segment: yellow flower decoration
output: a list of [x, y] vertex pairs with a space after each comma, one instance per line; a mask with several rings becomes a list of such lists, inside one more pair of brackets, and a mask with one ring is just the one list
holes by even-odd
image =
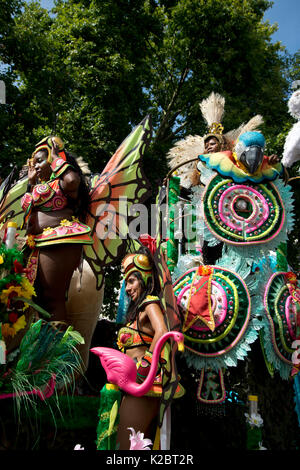
[[31, 296], [36, 296], [36, 293], [34, 288], [30, 282], [29, 281], [27, 277], [24, 277], [21, 282], [22, 290], [22, 296], [28, 299], [30, 299], [33, 297]]
[[66, 219], [62, 219], [64, 220], [61, 220], [60, 225], [63, 226], [71, 226], [72, 224], [72, 222]]
[[[30, 283], [28, 279], [25, 276], [21, 281], [21, 285], [17, 286], [11, 286], [7, 289], [3, 289], [0, 296], [0, 300], [3, 304], [7, 304], [9, 296], [13, 293], [18, 297], [24, 297], [27, 299], [31, 299], [33, 295], [34, 296], [36, 295], [35, 291], [33, 287]], [[24, 303], [24, 308], [28, 308], [28, 304]]]
[[8, 296], [9, 297], [11, 293], [15, 292], [17, 296], [22, 296], [22, 290], [21, 286], [11, 286], [7, 289], [3, 289], [0, 296], [0, 301], [5, 304], [7, 304], [8, 300]]
[[49, 227], [43, 229], [43, 234], [47, 235], [51, 233], [52, 231], [53, 233], [53, 228]]
[[4, 258], [1, 254], [0, 256], [0, 264], [3, 264], [4, 260]]
[[25, 328], [26, 324], [26, 320], [24, 315], [22, 315], [22, 316], [18, 318], [18, 320], [14, 323], [12, 327], [15, 331], [15, 334], [19, 331]]
[[26, 242], [27, 244], [30, 248], [34, 248], [35, 246], [35, 244], [34, 235], [28, 235], [27, 238]]

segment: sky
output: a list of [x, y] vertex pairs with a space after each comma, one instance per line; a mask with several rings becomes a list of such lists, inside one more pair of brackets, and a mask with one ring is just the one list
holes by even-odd
[[[300, 49], [300, 30], [299, 26], [300, 12], [300, 0], [274, 0], [274, 6], [266, 12], [264, 19], [269, 21], [271, 24], [278, 23], [278, 31], [273, 36], [273, 41], [281, 41], [282, 43], [287, 49], [290, 54], [293, 54]], [[54, 0], [40, 0], [41, 5], [45, 8], [51, 9], [54, 3]]]
[[278, 31], [272, 35], [274, 41], [281, 41], [282, 43], [287, 49], [289, 53], [293, 54], [300, 49], [300, 29], [299, 25], [300, 15], [300, 0], [275, 0], [272, 8], [266, 11], [264, 19], [269, 21], [271, 24], [278, 23]]

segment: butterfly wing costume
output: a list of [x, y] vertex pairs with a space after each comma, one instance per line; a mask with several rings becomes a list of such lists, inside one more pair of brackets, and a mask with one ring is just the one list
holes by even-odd
[[[135, 203], [143, 203], [149, 195], [149, 184], [141, 168], [141, 160], [146, 148], [150, 141], [152, 132], [150, 116], [146, 116], [141, 123], [134, 128], [132, 132], [128, 135], [108, 162], [101, 174], [95, 174], [91, 178], [90, 201], [86, 223], [91, 229], [91, 234], [94, 244], [84, 246], [84, 254], [92, 269], [97, 279], [97, 290], [103, 286], [103, 268], [113, 263], [120, 257], [125, 254], [130, 222], [134, 217], [134, 212], [130, 210]], [[18, 232], [22, 237], [26, 233], [22, 228], [24, 213], [19, 202], [26, 192], [28, 181], [26, 177], [13, 184], [11, 174], [2, 184], [0, 190], [0, 223], [3, 228], [9, 220], [18, 224]]]

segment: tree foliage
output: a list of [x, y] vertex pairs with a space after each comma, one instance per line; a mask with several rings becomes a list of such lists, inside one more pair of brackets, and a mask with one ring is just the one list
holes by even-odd
[[[100, 170], [109, 157], [132, 128], [148, 113], [152, 114], [155, 136], [146, 162], [154, 181], [166, 171], [165, 153], [175, 141], [191, 133], [201, 133], [206, 129], [197, 104], [213, 90], [218, 91], [226, 97], [225, 129], [233, 128], [257, 113], [262, 113], [266, 121], [266, 131], [274, 135], [279, 132], [286, 114], [286, 96], [288, 81], [285, 75], [287, 64], [285, 55], [280, 53], [280, 46], [271, 42], [274, 27], [263, 22], [263, 14], [271, 3], [264, 0], [231, 0], [227, 2], [220, 0], [92, 0], [58, 0], [52, 14], [40, 7], [38, 1], [26, 4], [20, 0], [1, 0], [5, 7], [0, 20], [6, 24], [1, 39], [0, 59], [10, 67], [6, 77], [8, 84], [8, 106], [11, 110], [10, 127], [4, 119], [3, 126], [9, 134], [2, 136], [0, 143], [3, 157], [20, 160], [31, 150], [34, 143], [45, 133], [56, 132], [62, 136], [71, 150], [87, 159], [94, 170]], [[10, 135], [17, 136], [20, 144], [17, 148]]]

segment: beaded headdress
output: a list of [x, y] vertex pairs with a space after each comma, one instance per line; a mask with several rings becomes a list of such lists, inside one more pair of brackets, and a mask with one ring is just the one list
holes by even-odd
[[66, 156], [64, 150], [64, 144], [61, 138], [57, 136], [46, 136], [48, 137], [42, 139], [41, 141], [36, 144], [35, 149], [32, 155], [32, 159], [34, 157], [36, 153], [42, 150], [46, 150], [47, 152], [47, 160], [50, 165], [52, 163], [51, 150], [53, 146], [52, 140], [53, 138], [58, 145], [59, 151], [59, 157], [66, 161]]
[[150, 261], [147, 255], [143, 254], [138, 254], [130, 254], [126, 255], [122, 262], [122, 271], [125, 282], [132, 273], [137, 271], [140, 273], [146, 286], [147, 286], [148, 281], [153, 275], [152, 266]]

